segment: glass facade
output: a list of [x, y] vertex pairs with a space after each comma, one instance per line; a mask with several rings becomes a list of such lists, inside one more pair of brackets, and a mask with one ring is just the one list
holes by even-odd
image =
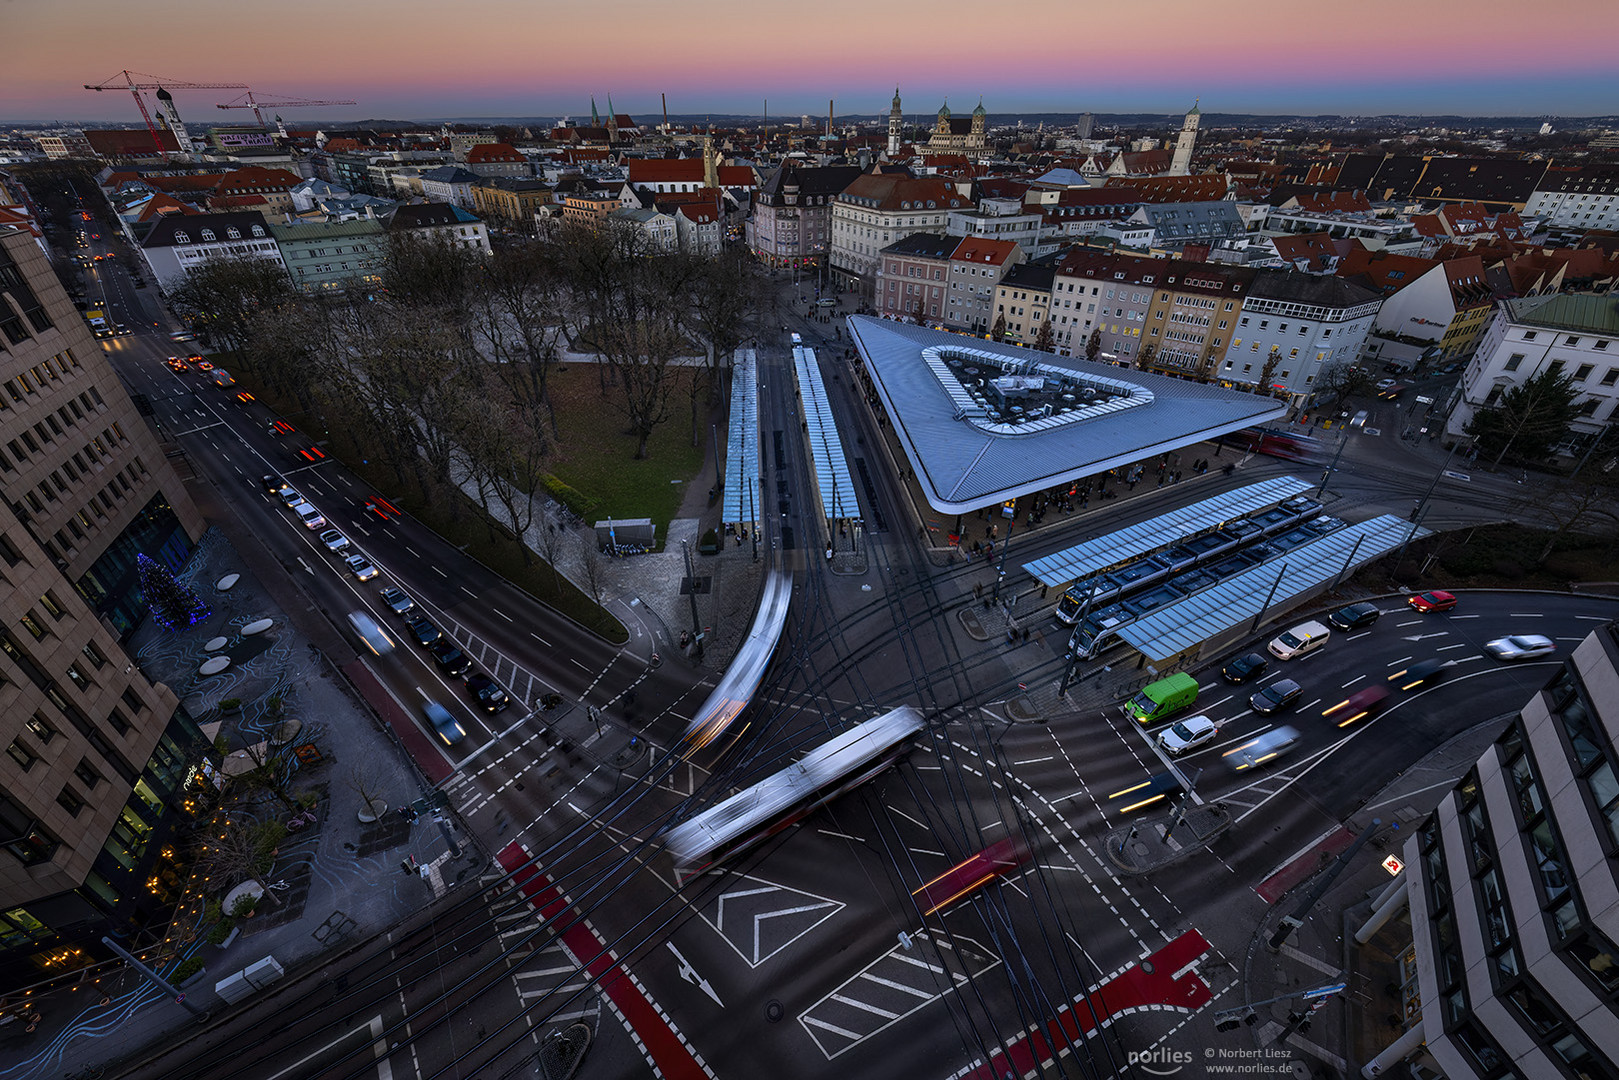
[[122, 638], [127, 638], [147, 613], [147, 607], [140, 591], [136, 556], [144, 553], [176, 573], [183, 567], [193, 546], [161, 490], [154, 496], [77, 583], [78, 590], [92, 609], [110, 620]]

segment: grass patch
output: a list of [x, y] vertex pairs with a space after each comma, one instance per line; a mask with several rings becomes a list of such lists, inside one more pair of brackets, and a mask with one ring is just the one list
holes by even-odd
[[[669, 371], [671, 419], [654, 430], [649, 440], [647, 459], [633, 460], [637, 442], [615, 400], [621, 389], [609, 385], [604, 399], [596, 364], [570, 364], [553, 374], [549, 384], [559, 432], [557, 453], [550, 472], [595, 503], [594, 518], [651, 518], [661, 540], [666, 539], [669, 523], [678, 513], [689, 483], [698, 482], [704, 459], [704, 446], [692, 446], [689, 395], [692, 380], [701, 376], [700, 368], [676, 367]], [[706, 391], [699, 403], [700, 441], [708, 439]]]
[[[1615, 541], [1611, 538], [1571, 533], [1560, 538], [1550, 555], [1540, 565], [1536, 564], [1549, 536], [1548, 532], [1512, 522], [1458, 529], [1410, 544], [1398, 576], [1409, 581], [1418, 567], [1428, 567], [1420, 580], [1423, 588], [1468, 588], [1565, 589], [1575, 583], [1612, 581], [1619, 577], [1615, 567]], [[1384, 573], [1388, 573], [1388, 560], [1383, 560]]]
[[[366, 460], [347, 434], [343, 424], [333, 424], [329, 432], [326, 451], [358, 477], [443, 538], [531, 596], [613, 644], [623, 644], [630, 639], [626, 627], [535, 553], [527, 566], [513, 532], [487, 519], [476, 502], [459, 492], [429, 499], [413, 487], [402, 489], [392, 471], [380, 463]], [[276, 400], [250, 372], [238, 375], [238, 384], [254, 393], [260, 401], [278, 412], [297, 408], [296, 402]], [[451, 518], [449, 499], [459, 500], [459, 519]]]

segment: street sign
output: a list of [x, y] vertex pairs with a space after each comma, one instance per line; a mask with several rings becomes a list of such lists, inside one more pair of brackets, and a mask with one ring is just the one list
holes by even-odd
[[1320, 987], [1305, 991], [1300, 996], [1305, 1000], [1309, 1000], [1343, 992], [1348, 987], [1345, 981], [1327, 986]]
[[1386, 871], [1392, 876], [1396, 876], [1402, 871], [1404, 866], [1403, 861], [1394, 855], [1390, 855], [1383, 860], [1381, 864]]

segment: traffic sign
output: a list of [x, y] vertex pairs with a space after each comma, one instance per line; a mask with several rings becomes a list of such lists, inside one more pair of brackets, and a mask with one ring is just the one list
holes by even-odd
[[1345, 981], [1304, 991], [1301, 996], [1304, 1000], [1309, 1000], [1343, 992], [1348, 987]]
[[1392, 876], [1397, 876], [1402, 871], [1404, 866], [1403, 861], [1394, 855], [1390, 855], [1383, 860], [1381, 864], [1386, 871]]

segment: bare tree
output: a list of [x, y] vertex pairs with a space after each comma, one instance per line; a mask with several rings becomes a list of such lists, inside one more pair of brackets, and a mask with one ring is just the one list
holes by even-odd
[[1367, 393], [1373, 388], [1370, 374], [1349, 360], [1337, 360], [1323, 366], [1314, 383], [1318, 402], [1323, 405], [1338, 406], [1351, 397]]
[[1273, 346], [1263, 365], [1256, 384], [1256, 391], [1267, 396], [1274, 396], [1275, 392], [1272, 387], [1272, 381], [1282, 358], [1280, 346]]
[[285, 269], [278, 263], [251, 257], [220, 257], [209, 259], [188, 269], [166, 295], [170, 305], [213, 341], [240, 353], [251, 337], [251, 326], [262, 314], [286, 308], [295, 297], [294, 287]]
[[350, 767], [346, 779], [346, 785], [360, 796], [366, 807], [367, 812], [374, 821], [387, 812], [388, 806], [383, 797], [385, 789], [383, 772], [380, 766], [373, 760], [365, 760]]
[[579, 534], [577, 542], [580, 561], [580, 573], [581, 581], [593, 601], [600, 605], [604, 595], [606, 584], [606, 562], [595, 541], [594, 532], [589, 535]]
[[555, 592], [560, 595], [562, 591], [558, 563], [564, 553], [566, 540], [569, 534], [567, 522], [560, 512], [556, 503], [546, 502], [540, 512], [540, 528], [535, 531], [539, 550], [551, 570]]

